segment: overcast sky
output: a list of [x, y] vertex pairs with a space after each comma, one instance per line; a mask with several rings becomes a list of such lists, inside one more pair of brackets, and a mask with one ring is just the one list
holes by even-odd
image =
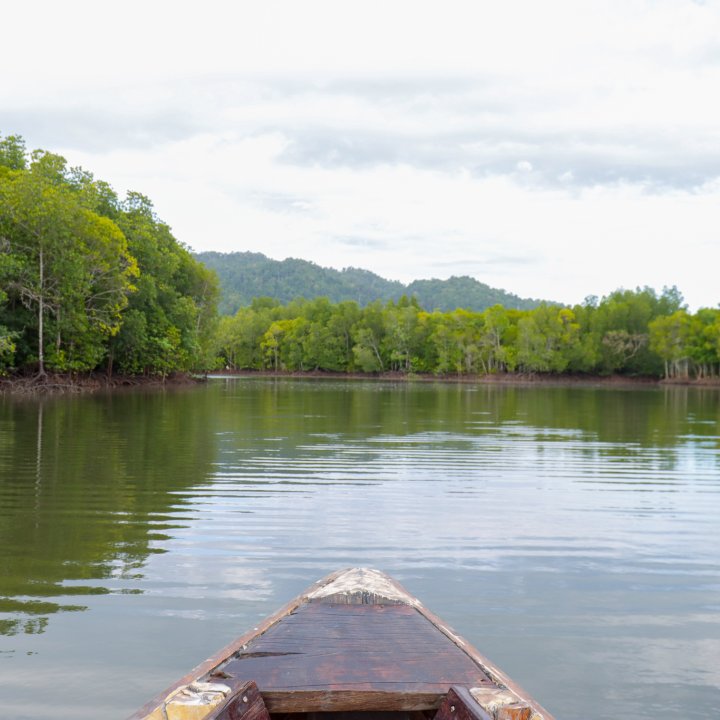
[[148, 0], [118, 3], [26, 0], [2, 5], [0, 53], [0, 134], [23, 134], [29, 147], [55, 151], [110, 183], [122, 195], [128, 188], [148, 195], [177, 238], [195, 250], [260, 251], [273, 258], [298, 257], [336, 268], [360, 266], [399, 281], [464, 274], [521, 295], [572, 303], [622, 287], [678, 285], [692, 309], [720, 303], [720, 1], [663, 0], [483, 2], [374, 0], [193, 2]]

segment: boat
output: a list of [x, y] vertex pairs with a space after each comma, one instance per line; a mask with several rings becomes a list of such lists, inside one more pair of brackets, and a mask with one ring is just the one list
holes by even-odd
[[554, 720], [553, 716], [514, 682], [392, 578], [376, 569], [354, 568], [333, 572], [182, 678], [131, 716], [128, 720], [319, 720], [354, 720], [360, 718], [378, 718], [388, 720]]

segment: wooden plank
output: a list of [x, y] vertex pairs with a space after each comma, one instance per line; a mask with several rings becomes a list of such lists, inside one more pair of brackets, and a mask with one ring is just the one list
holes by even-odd
[[204, 719], [206, 720], [270, 720], [270, 715], [255, 683], [251, 681], [244, 684], [236, 691], [220, 706], [213, 712]]
[[338, 712], [342, 713], [357, 712], [390, 712], [431, 710], [438, 707], [444, 697], [444, 693], [405, 692], [389, 690], [383, 691], [326, 688], [321, 690], [309, 691], [305, 690], [272, 692], [262, 692], [268, 710], [275, 716], [279, 713], [291, 713]]
[[[223, 673], [234, 678], [254, 678], [271, 711], [278, 711], [278, 704], [289, 705], [280, 696], [290, 693], [298, 706], [295, 712], [310, 712], [307, 702], [316, 702], [326, 696], [326, 702], [337, 709], [341, 692], [347, 695], [348, 710], [355, 708], [359, 701], [365, 707], [369, 701], [358, 699], [363, 693], [379, 702], [381, 692], [388, 696], [386, 709], [419, 709], [435, 707], [440, 697], [454, 684], [480, 687], [490, 684], [489, 679], [470, 657], [423, 618], [414, 607], [403, 605], [339, 605], [312, 603], [301, 606], [222, 666]], [[412, 700], [412, 696], [423, 697], [421, 701]]]
[[517, 683], [482, 654], [471, 644], [463, 638], [434, 613], [427, 609], [398, 582], [381, 572], [355, 569], [338, 574], [334, 580], [329, 583], [323, 583], [315, 594], [328, 596], [333, 588], [347, 585], [345, 578], [350, 574], [353, 579], [359, 579], [357, 573], [365, 573], [366, 577], [380, 576], [378, 580], [370, 580], [376, 585], [382, 586], [382, 593], [391, 598], [404, 598], [406, 602], [416, 608], [418, 612], [437, 628], [479, 665], [492, 683], [515, 696], [519, 707], [530, 706], [531, 710], [530, 716], [539, 715], [545, 720], [554, 720], [553, 715], [549, 712]]
[[344, 574], [346, 570], [338, 570], [321, 579], [312, 585], [300, 595], [293, 599], [274, 613], [266, 618], [255, 627], [244, 633], [218, 652], [197, 666], [131, 715], [127, 720], [143, 720], [148, 717], [156, 710], [162, 706], [166, 698], [179, 688], [209, 674], [225, 660], [282, 619], [301, 604], [307, 601], [308, 594], [323, 587]]
[[[554, 720], [553, 715], [511, 678], [496, 666], [436, 615], [427, 609], [398, 582], [381, 572], [355, 569], [337, 574], [335, 578], [326, 583], [321, 583], [313, 593], [317, 596], [329, 598], [331, 602], [358, 602], [357, 597], [361, 590], [363, 584], [370, 586], [375, 594], [387, 597], [386, 602], [400, 601], [412, 605], [417, 611], [470, 657], [483, 671], [490, 681], [504, 692], [513, 695], [516, 702], [508, 703], [508, 720], [515, 720], [511, 713], [516, 713], [519, 720], [525, 720], [522, 708], [530, 707], [529, 718], [539, 714], [544, 720]], [[339, 591], [340, 596], [344, 592], [352, 597], [345, 600], [337, 597]], [[482, 686], [474, 689], [481, 691], [485, 689]]]
[[441, 704], [433, 720], [493, 720], [491, 716], [477, 703], [470, 693], [468, 689], [455, 686], [450, 689]]

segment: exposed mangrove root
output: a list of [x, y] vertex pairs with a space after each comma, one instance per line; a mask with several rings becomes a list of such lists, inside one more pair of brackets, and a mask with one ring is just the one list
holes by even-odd
[[46, 373], [30, 375], [17, 375], [0, 377], [0, 393], [22, 396], [37, 396], [59, 394], [73, 394], [115, 389], [139, 387], [178, 386], [194, 384], [199, 380], [185, 373], [167, 376], [153, 375], [142, 376], [108, 375], [104, 373], [76, 374]]

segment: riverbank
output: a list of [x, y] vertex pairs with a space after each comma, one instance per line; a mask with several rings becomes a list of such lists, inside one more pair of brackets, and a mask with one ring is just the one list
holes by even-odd
[[442, 375], [393, 372], [377, 373], [350, 373], [323, 371], [224, 370], [207, 374], [209, 378], [236, 377], [255, 377], [308, 379], [358, 380], [404, 382], [444, 382], [465, 384], [520, 385], [538, 384], [564, 386], [616, 386], [639, 387], [673, 385], [707, 387], [720, 387], [720, 378], [688, 379], [667, 379], [648, 377], [635, 377], [619, 375], [602, 376], [598, 375], [566, 374], [500, 373], [481, 375], [468, 375], [448, 374]]
[[61, 394], [90, 393], [104, 391], [115, 391], [132, 388], [177, 387], [192, 385], [204, 381], [204, 377], [196, 376], [186, 373], [176, 373], [166, 376], [152, 375], [148, 376], [108, 375], [104, 373], [71, 374], [48, 373], [44, 376], [32, 375], [21, 375], [0, 377], [0, 394], [36, 396], [47, 394]]
[[351, 380], [411, 383], [416, 382], [425, 383], [438, 382], [464, 384], [497, 385], [535, 385], [605, 387], [639, 387], [662, 386], [720, 387], [720, 378], [686, 379], [661, 379], [648, 377], [574, 375], [533, 374], [529, 373], [501, 373], [486, 375], [464, 375], [450, 374], [442, 375], [393, 372], [377, 373], [348, 373], [321, 371], [224, 370], [204, 375], [195, 375], [188, 373], [177, 373], [166, 376], [136, 376], [118, 375], [108, 376], [104, 373], [70, 374], [49, 373], [42, 377], [34, 376], [16, 376], [0, 377], [0, 394], [27, 395], [90, 393], [102, 391], [117, 391], [135, 388], [154, 388], [191, 386], [211, 378], [236, 377], [259, 378], [285, 378], [315, 380]]

